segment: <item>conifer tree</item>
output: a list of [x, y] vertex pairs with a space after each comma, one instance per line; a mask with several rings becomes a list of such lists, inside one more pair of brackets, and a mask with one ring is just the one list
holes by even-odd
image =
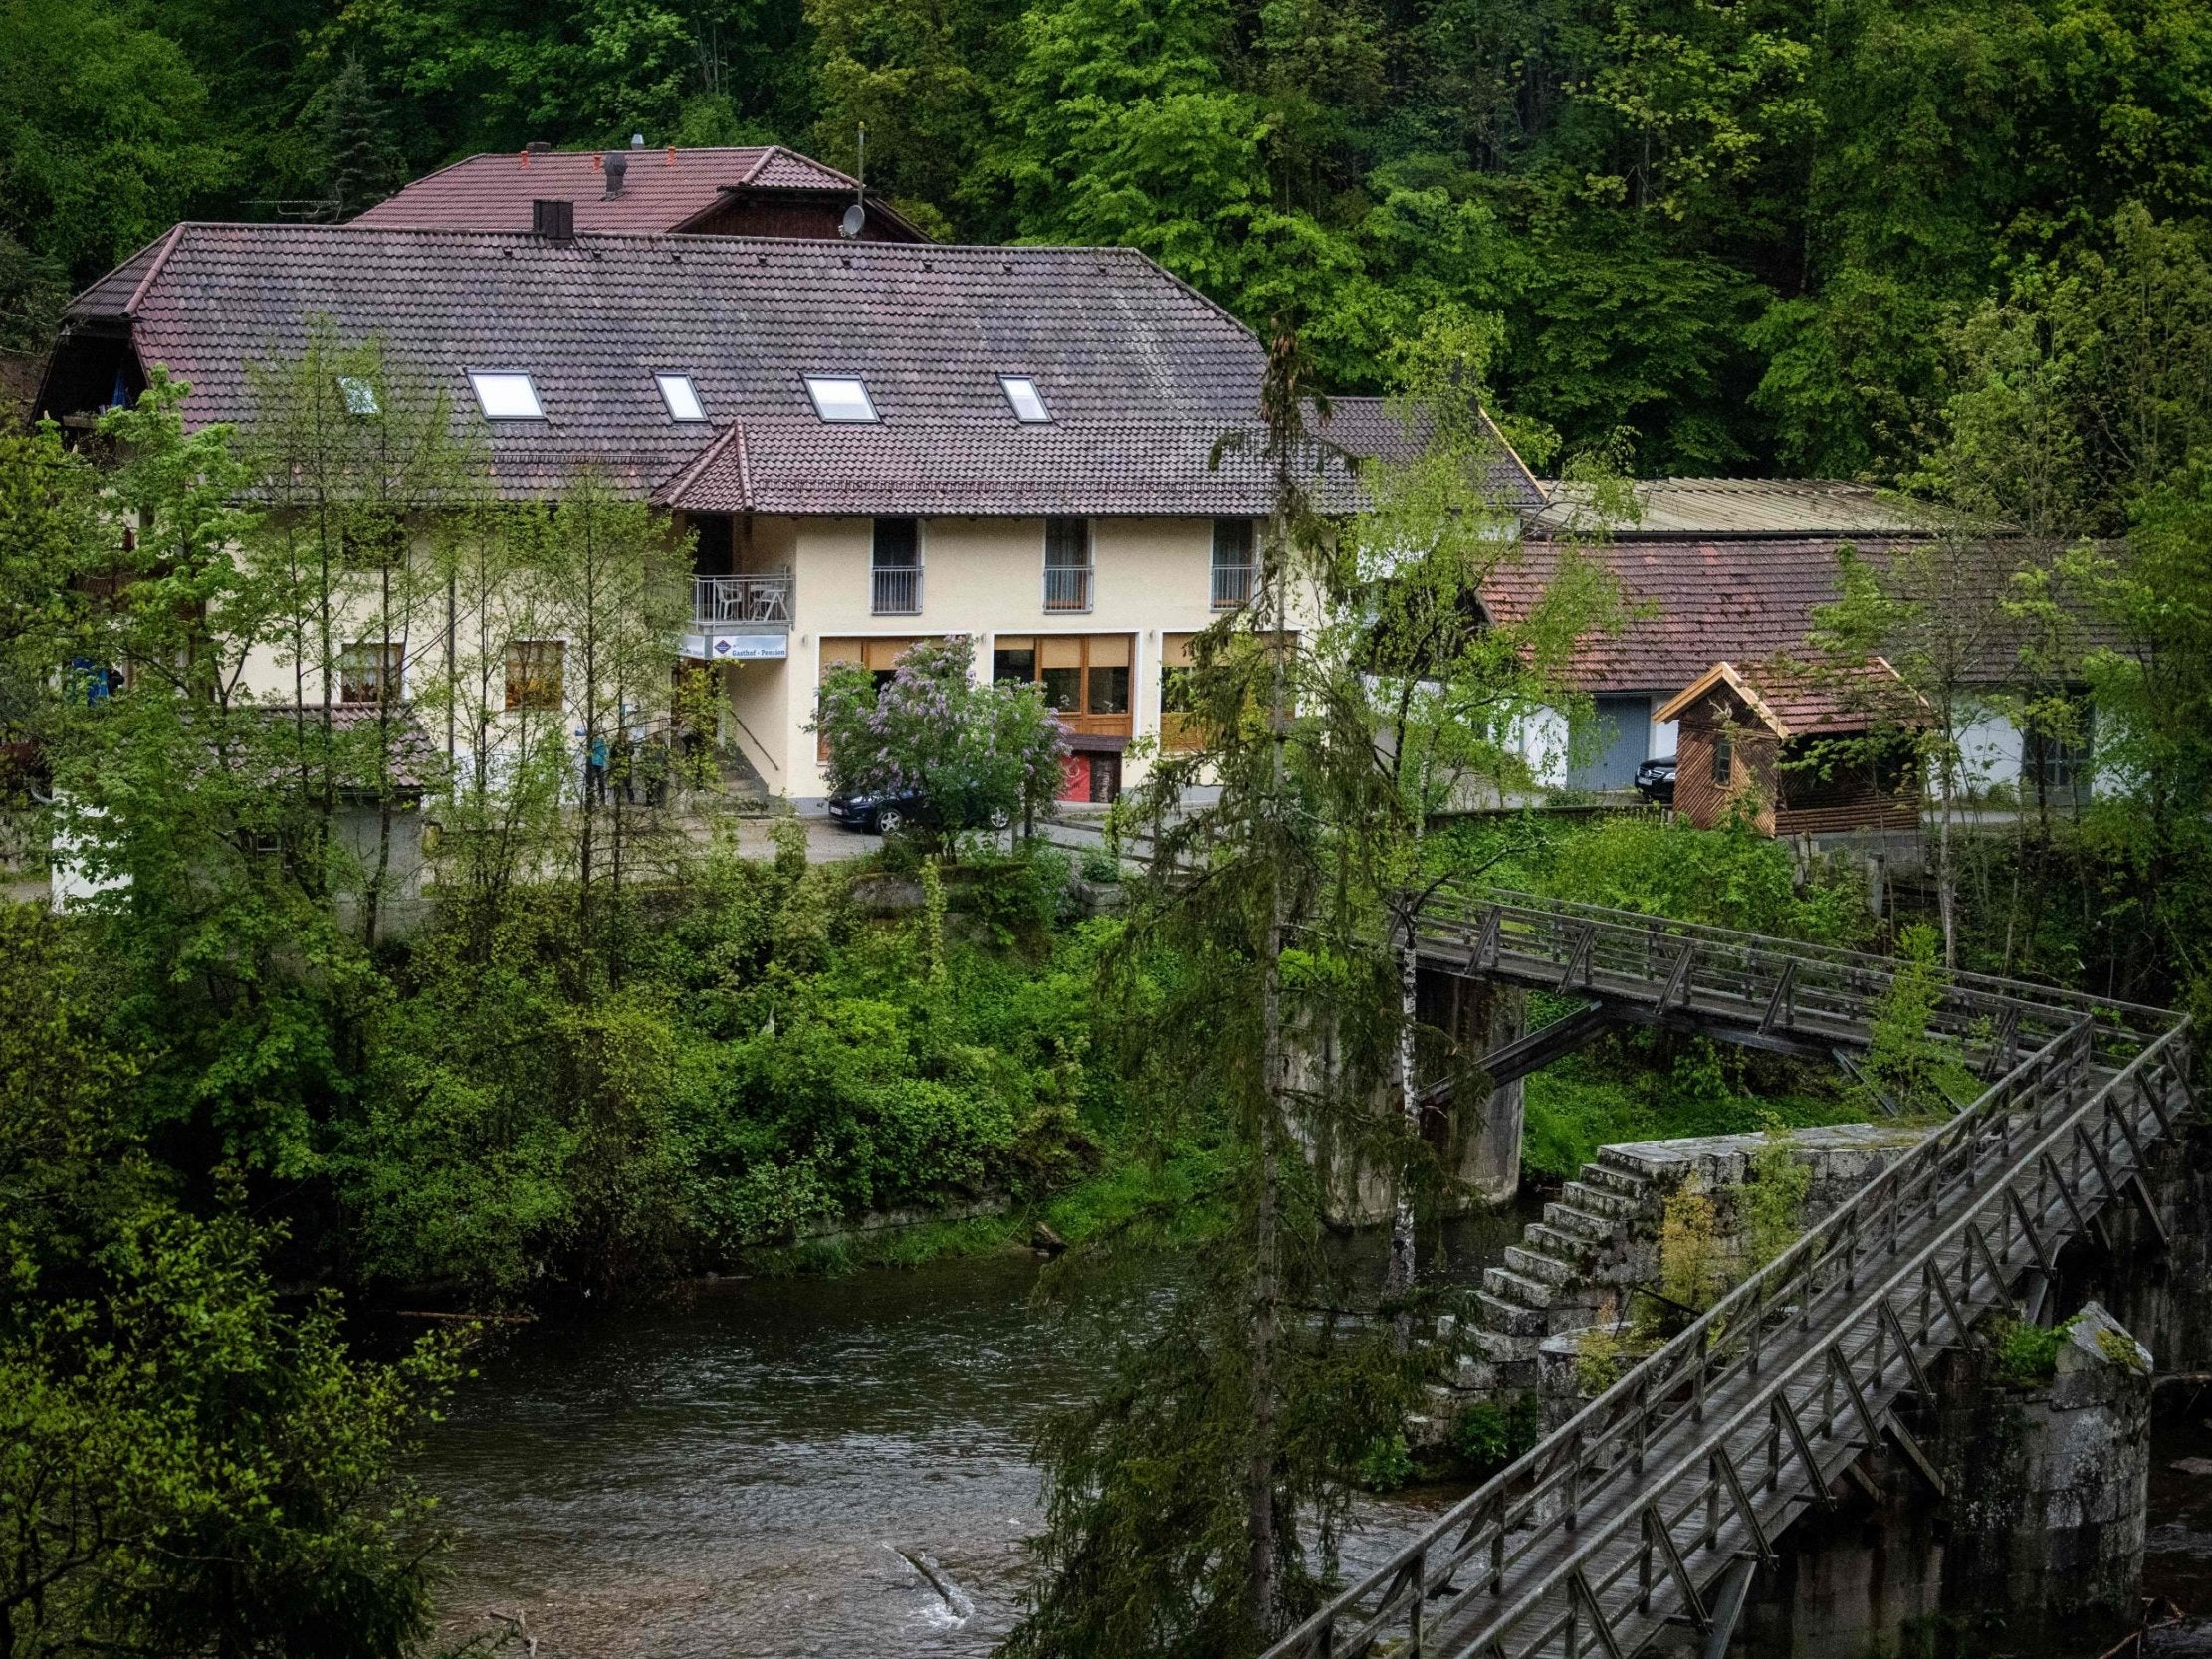
[[326, 184], [332, 219], [346, 220], [389, 195], [403, 177], [403, 163], [391, 134], [386, 110], [360, 58], [348, 54], [334, 79], [325, 88], [323, 112]]

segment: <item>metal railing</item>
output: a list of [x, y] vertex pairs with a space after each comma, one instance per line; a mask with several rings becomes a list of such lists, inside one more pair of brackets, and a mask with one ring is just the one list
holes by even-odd
[[784, 574], [694, 577], [693, 621], [707, 626], [753, 625], [788, 628], [791, 624], [792, 577]]
[[918, 566], [905, 567], [875, 567], [872, 572], [871, 611], [879, 615], [918, 615], [922, 608], [922, 569]]
[[1047, 565], [1043, 573], [1043, 607], [1046, 611], [1065, 612], [1089, 612], [1092, 608], [1092, 569], [1088, 566], [1063, 566]]
[[[1980, 976], [1950, 975], [1939, 1017], [1993, 1019], [2012, 1009], [2022, 1049], [1979, 1098], [1517, 1461], [1275, 1644], [1268, 1659], [1355, 1659], [1384, 1645], [1404, 1659], [1632, 1655], [1672, 1621], [1710, 1628], [1716, 1587], [1746, 1558], [1771, 1561], [1775, 1538], [1808, 1506], [1827, 1507], [1829, 1481], [1885, 1435], [1932, 1479], [1940, 1479], [1890, 1408], [1905, 1391], [1928, 1392], [1928, 1361], [1964, 1340], [1978, 1314], [2015, 1303], [2013, 1287], [2032, 1271], [2054, 1277], [2057, 1252], [2127, 1194], [2158, 1224], [2140, 1179], [2149, 1151], [2187, 1110], [2188, 1020], [2176, 1014]], [[1543, 955], [1568, 979], [1625, 977], [1623, 957], [1655, 930], [1679, 947], [1659, 961], [1658, 985], [1740, 1002], [1751, 984], [1714, 985], [1699, 973], [1754, 973], [1814, 992], [1823, 1025], [1871, 991], [1880, 958], [1614, 913], [1525, 902], [1443, 906], [1444, 933], [1469, 944], [1468, 968]], [[1978, 1052], [2004, 1057], [1992, 1025], [1979, 1028]]]
[[1217, 563], [1212, 566], [1211, 608], [1217, 611], [1235, 610], [1250, 603], [1257, 581], [1259, 568], [1257, 564], [1230, 565]]

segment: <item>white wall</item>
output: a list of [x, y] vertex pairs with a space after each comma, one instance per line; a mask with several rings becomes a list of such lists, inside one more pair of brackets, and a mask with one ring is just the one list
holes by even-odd
[[[871, 612], [871, 518], [796, 519], [792, 542], [794, 581], [792, 643], [781, 677], [783, 744], [790, 758], [788, 791], [795, 798], [819, 798], [827, 789], [806, 725], [811, 720], [822, 638], [899, 637], [964, 633], [975, 638], [980, 672], [988, 672], [993, 640], [999, 635], [1127, 634], [1133, 636], [1131, 700], [1134, 735], [1158, 733], [1162, 634], [1201, 632], [1218, 618], [1211, 606], [1212, 518], [1093, 518], [1092, 610], [1047, 612], [1043, 606], [1044, 519], [964, 518], [924, 520], [922, 530], [922, 609], [917, 616], [878, 616]], [[1132, 763], [1124, 770], [1124, 786], [1140, 781], [1142, 769]]]
[[2024, 736], [2007, 716], [1987, 709], [1972, 710], [1958, 733], [1961, 765], [1961, 787], [1976, 794], [1998, 787], [2013, 787], [2019, 782], [2024, 754]]
[[1510, 735], [1510, 746], [1530, 768], [1538, 785], [1547, 788], [1563, 788], [1566, 784], [1570, 743], [1570, 725], [1565, 712], [1547, 708], [1536, 711], [1516, 724]]

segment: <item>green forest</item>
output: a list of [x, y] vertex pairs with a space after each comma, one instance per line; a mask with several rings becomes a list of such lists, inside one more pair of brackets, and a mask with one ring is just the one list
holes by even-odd
[[[1200, 637], [1176, 694], [1201, 746], [1165, 755], [1081, 851], [1022, 835], [1062, 750], [1035, 693], [970, 683], [966, 643], [832, 676], [818, 715], [848, 786], [939, 770], [979, 817], [822, 864], [796, 819], [741, 818], [684, 731], [710, 699], [667, 660], [693, 552], [667, 517], [581, 473], [553, 505], [501, 503], [476, 452], [385, 390], [377, 342], [317, 337], [303, 361], [257, 365], [258, 419], [198, 429], [165, 372], [80, 444], [20, 421], [0, 435], [0, 732], [45, 778], [3, 802], [12, 898], [0, 900], [0, 1654], [381, 1658], [442, 1652], [437, 1599], [457, 1514], [432, 1506], [409, 1461], [502, 1323], [635, 1311], [701, 1274], [776, 1276], [1047, 1247], [1038, 1317], [1147, 1303], [1102, 1385], [1048, 1418], [1033, 1449], [1044, 1496], [1013, 1659], [1252, 1656], [1329, 1592], [1348, 1516], [1417, 1472], [1401, 1429], [1463, 1354], [1418, 1269], [1456, 1187], [1424, 1136], [1413, 1061], [1476, 1081], [1416, 1009], [1415, 895], [1486, 885], [1896, 957], [1894, 984], [1856, 1072], [1652, 1029], [1614, 1033], [1529, 1082], [1522, 1169], [1548, 1192], [1609, 1141], [1949, 1113], [1974, 1086], [1930, 1046], [1928, 1011], [1962, 970], [2212, 1014], [2212, 14], [2192, 0], [0, 0], [0, 353], [35, 366], [71, 294], [182, 216], [337, 220], [454, 157], [527, 145], [787, 144], [851, 171], [947, 239], [1133, 244], [1263, 333], [1274, 494], [1253, 600]], [[1900, 488], [1948, 527], [1880, 568], [1848, 558], [1813, 643], [1847, 662], [1882, 654], [1931, 710], [1917, 756], [1940, 797], [1941, 846], [1885, 889], [1849, 857], [1810, 864], [1740, 820], [1710, 831], [1642, 811], [1453, 815], [1461, 782], [1532, 789], [1514, 723], [1575, 703], [1568, 660], [1625, 619], [1607, 578], [1574, 559], [1520, 624], [1492, 627], [1474, 602], [1518, 546], [1491, 492], [1491, 416], [1540, 474], [1827, 475]], [[564, 692], [509, 683], [488, 639], [332, 712], [346, 650], [332, 594], [369, 594], [390, 635], [511, 584], [532, 595], [517, 636], [592, 643]], [[1954, 803], [1963, 657], [1999, 634], [2012, 654], [2004, 711], [2024, 732], [2095, 740], [2094, 790]], [[1366, 472], [1367, 510], [1324, 519], [1289, 464], [1314, 389], [1409, 393], [1432, 420], [1423, 454]], [[1400, 1192], [1389, 1276], [1348, 1277], [1314, 1125]], [[1534, 1407], [1504, 1399], [1462, 1411], [1421, 1473], [1466, 1482], [1527, 1448]], [[437, 772], [412, 722], [477, 732], [497, 713], [520, 737], [514, 765]], [[272, 705], [240, 691], [250, 650], [276, 649], [324, 694]], [[577, 768], [647, 696], [672, 704], [653, 746]], [[400, 833], [429, 800], [428, 899], [400, 891]], [[1303, 582], [1329, 602], [1298, 651], [1283, 649], [1285, 592]], [[73, 858], [99, 891], [56, 913], [43, 880]], [[1295, 1043], [1336, 1056], [1323, 1085], [1290, 1086]], [[1701, 1268], [1671, 1286], [1691, 1314], [1721, 1290]]]
[[2212, 20], [2195, 0], [555, 0], [543, 4], [413, 0], [7, 0], [0, 84], [0, 297], [9, 345], [35, 351], [61, 298], [181, 217], [341, 217], [456, 156], [526, 145], [786, 143], [851, 172], [864, 122], [869, 185], [945, 238], [1133, 244], [1251, 322], [1294, 321], [1328, 388], [1388, 387], [1399, 345], [1440, 312], [1498, 319], [1497, 391], [1533, 464], [1599, 452], [1637, 475], [1758, 473], [1891, 479], [1911, 472], [1960, 376], [1958, 332], [1981, 303], [2090, 269], [2112, 252], [2123, 210], [2194, 225], [2212, 200]]

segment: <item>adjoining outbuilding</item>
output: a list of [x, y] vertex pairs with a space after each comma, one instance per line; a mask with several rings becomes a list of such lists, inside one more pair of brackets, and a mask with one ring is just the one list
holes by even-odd
[[1913, 733], [1927, 723], [1926, 706], [1879, 656], [1861, 665], [1802, 663], [1782, 658], [1743, 671], [1727, 661], [1716, 662], [1657, 712], [1656, 718], [1678, 726], [1674, 809], [1700, 828], [1711, 828], [1741, 813], [1766, 835], [1829, 834], [1856, 830], [1910, 831], [1918, 824], [1922, 796]]

